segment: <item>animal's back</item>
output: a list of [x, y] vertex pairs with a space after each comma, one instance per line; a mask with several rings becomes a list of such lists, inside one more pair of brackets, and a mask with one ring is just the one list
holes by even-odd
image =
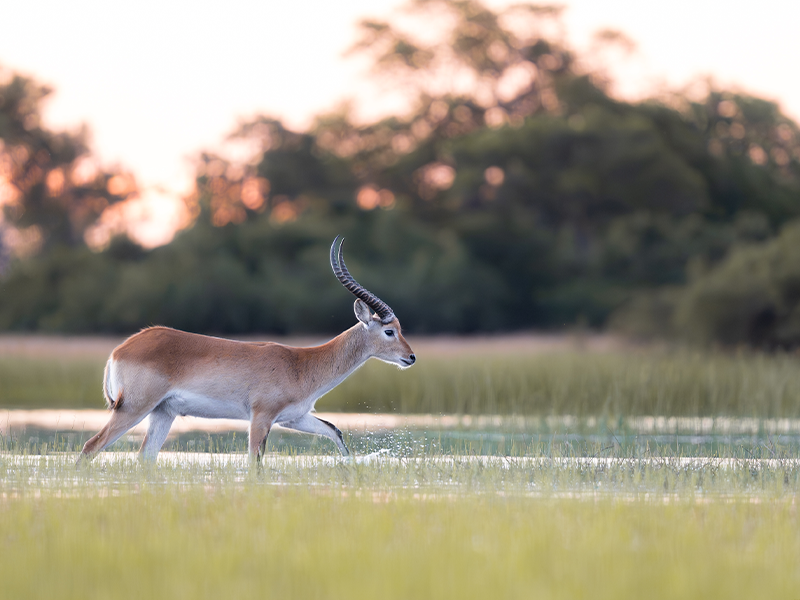
[[169, 377], [179, 376], [189, 364], [196, 366], [209, 362], [213, 363], [230, 359], [249, 360], [258, 360], [267, 355], [285, 354], [286, 348], [278, 344], [260, 342], [256, 343], [237, 341], [185, 332], [166, 327], [157, 326], [145, 329], [133, 335], [112, 351], [111, 358], [114, 362], [129, 362], [155, 368]]
[[[222, 390], [214, 389], [221, 385], [230, 391], [230, 381], [234, 380], [239, 388], [248, 388], [258, 384], [270, 386], [287, 383], [286, 379], [292, 377], [292, 367], [296, 362], [296, 349], [269, 342], [244, 342], [194, 334], [160, 326], [145, 329], [129, 338], [113, 350], [106, 369], [106, 389], [112, 391], [114, 386], [107, 381], [117, 374], [116, 381], [122, 386], [122, 380], [134, 381], [131, 372], [135, 370], [138, 376], [157, 377], [167, 382], [170, 387], [190, 389], [199, 393], [221, 394]], [[232, 365], [242, 371], [238, 374], [230, 372]], [[114, 393], [106, 393], [109, 398], [115, 398]]]

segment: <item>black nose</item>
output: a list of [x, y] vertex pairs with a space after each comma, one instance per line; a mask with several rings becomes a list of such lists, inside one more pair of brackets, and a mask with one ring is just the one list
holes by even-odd
[[416, 361], [416, 358], [414, 354], [410, 354], [412, 355], [409, 355], [409, 359], [412, 364]]

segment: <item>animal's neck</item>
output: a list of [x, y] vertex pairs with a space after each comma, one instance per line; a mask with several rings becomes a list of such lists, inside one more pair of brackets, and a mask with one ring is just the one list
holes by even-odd
[[336, 348], [333, 354], [336, 357], [333, 362], [335, 371], [349, 374], [360, 366], [370, 358], [371, 354], [367, 340], [368, 332], [364, 326], [359, 323], [344, 332], [329, 342], [332, 348]]
[[337, 385], [368, 360], [371, 356], [367, 342], [367, 331], [361, 324], [357, 324], [326, 343], [316, 347], [307, 349], [309, 365], [320, 376], [316, 382], [308, 382], [323, 395]]

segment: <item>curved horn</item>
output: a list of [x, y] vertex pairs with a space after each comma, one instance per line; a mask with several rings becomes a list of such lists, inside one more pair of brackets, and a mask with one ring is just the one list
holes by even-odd
[[336, 247], [337, 243], [340, 239], [340, 236], [336, 236], [331, 247], [330, 254], [330, 260], [331, 266], [335, 275], [342, 285], [357, 297], [363, 301], [378, 315], [382, 323], [387, 323], [393, 320], [395, 316], [391, 308], [376, 296], [367, 290], [356, 281], [349, 272], [343, 260], [342, 247], [344, 238], [341, 238], [337, 254]]

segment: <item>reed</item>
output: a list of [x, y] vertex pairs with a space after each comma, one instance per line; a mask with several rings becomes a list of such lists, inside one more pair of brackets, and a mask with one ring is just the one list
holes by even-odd
[[[602, 352], [573, 350], [505, 352], [495, 345], [464, 341], [462, 352], [421, 352], [414, 368], [403, 371], [373, 360], [318, 402], [317, 409], [323, 411], [424, 413], [429, 414], [567, 415], [613, 417], [647, 415], [680, 416], [727, 416], [769, 418], [800, 418], [800, 358], [780, 354], [703, 352], [687, 349], [633, 349]], [[101, 385], [105, 356], [52, 357], [20, 356], [0, 355], [0, 406], [24, 408], [103, 408]]]

